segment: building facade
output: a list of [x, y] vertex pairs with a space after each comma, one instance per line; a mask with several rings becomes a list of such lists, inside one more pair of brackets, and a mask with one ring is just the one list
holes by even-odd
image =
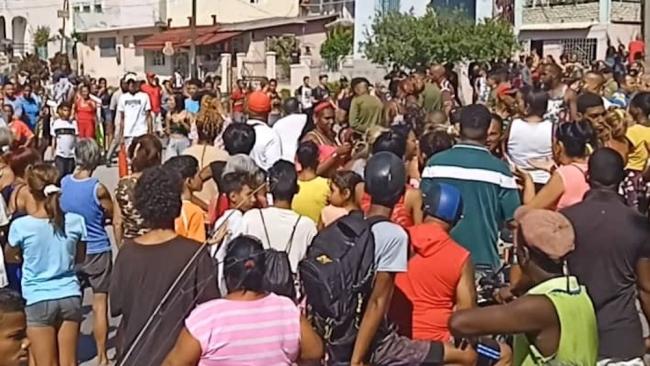
[[73, 27], [70, 21], [69, 11], [65, 7], [65, 2], [53, 2], [49, 0], [2, 0], [0, 4], [0, 39], [8, 48], [3, 50], [10, 55], [21, 56], [28, 52], [33, 54], [34, 50], [33, 38], [39, 26], [49, 28], [51, 40], [48, 44], [47, 52], [50, 56], [62, 48], [67, 50], [69, 43], [69, 37], [72, 31]]
[[[233, 23], [251, 21], [268, 18], [278, 17], [282, 18], [299, 16], [301, 8], [300, 4], [300, 0], [197, 0], [197, 25], [209, 25], [213, 23], [212, 17], [216, 16], [219, 23]], [[167, 0], [168, 17], [171, 21], [171, 27], [178, 27], [188, 25], [188, 18], [191, 14], [191, 1], [187, 0]]]
[[515, 28], [525, 50], [535, 49], [540, 56], [551, 55], [557, 58], [563, 53], [574, 54], [584, 61], [588, 61], [605, 58], [606, 50], [609, 45], [616, 47], [620, 44], [627, 46], [632, 39], [641, 33], [641, 0], [515, 0]]

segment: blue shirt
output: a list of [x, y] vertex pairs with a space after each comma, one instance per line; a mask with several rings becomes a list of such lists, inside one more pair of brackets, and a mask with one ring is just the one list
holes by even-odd
[[81, 296], [80, 285], [74, 270], [78, 242], [85, 240], [86, 232], [83, 218], [77, 214], [67, 213], [65, 217], [65, 235], [56, 231], [48, 219], [23, 216], [13, 221], [9, 230], [9, 246], [21, 248], [23, 260], [22, 269], [23, 269], [22, 286], [23, 295], [28, 305], [43, 301], [60, 299], [75, 296]]
[[184, 106], [186, 111], [190, 113], [198, 113], [199, 109], [200, 106], [199, 101], [196, 101], [191, 98], [186, 98], [185, 101]]
[[69, 212], [81, 215], [84, 219], [87, 234], [86, 243], [86, 254], [97, 254], [111, 251], [111, 245], [105, 227], [105, 217], [103, 209], [97, 196], [97, 190], [99, 186], [99, 182], [97, 178], [77, 179], [70, 175], [66, 175], [61, 182], [61, 188], [62, 192], [60, 202], [62, 210], [67, 213]]
[[14, 99], [10, 99], [9, 97], [5, 97], [4, 100], [4, 104], [8, 104], [12, 106], [14, 110], [14, 114], [19, 117], [22, 116], [23, 111], [22, 110], [22, 98], [18, 97], [14, 97]]
[[40, 113], [41, 106], [41, 102], [40, 97], [34, 95], [30, 98], [20, 97], [20, 106], [23, 112], [26, 121], [30, 129], [34, 130]]

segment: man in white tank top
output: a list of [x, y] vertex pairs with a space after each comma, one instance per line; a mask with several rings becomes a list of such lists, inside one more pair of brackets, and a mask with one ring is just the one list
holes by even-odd
[[576, 93], [561, 81], [562, 72], [559, 66], [555, 64], [548, 64], [541, 67], [540, 77], [543, 88], [548, 92], [549, 98], [547, 112], [545, 118], [549, 119], [555, 124], [560, 122], [577, 120], [577, 97]]

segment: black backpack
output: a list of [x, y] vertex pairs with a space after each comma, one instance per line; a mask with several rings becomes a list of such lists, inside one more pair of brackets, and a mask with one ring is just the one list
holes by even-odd
[[291, 234], [284, 250], [282, 251], [276, 250], [271, 247], [271, 243], [262, 211], [259, 210], [267, 241], [270, 247], [265, 250], [265, 272], [263, 282], [263, 289], [281, 296], [285, 296], [295, 301], [297, 300], [296, 287], [296, 280], [291, 268], [290, 261], [288, 255], [291, 249], [294, 236], [297, 226], [303, 216], [299, 216], [294, 225]]
[[376, 217], [366, 219], [361, 212], [357, 211], [341, 218], [323, 230], [316, 236], [308, 249], [306, 257], [300, 262], [299, 271], [307, 301], [308, 310], [314, 325], [325, 341], [329, 362], [349, 361], [352, 355], [354, 345], [360, 323], [373, 286], [375, 271], [375, 240], [370, 228], [375, 224], [389, 219]]

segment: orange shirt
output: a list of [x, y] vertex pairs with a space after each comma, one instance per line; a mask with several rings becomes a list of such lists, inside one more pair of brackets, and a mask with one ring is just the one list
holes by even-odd
[[33, 137], [34, 135], [30, 128], [22, 120], [14, 119], [10, 124], [10, 129], [13, 133], [16, 145], [20, 146], [24, 144], [28, 139]]
[[187, 200], [183, 200], [180, 217], [175, 220], [175, 230], [178, 235], [203, 243], [206, 239], [205, 214], [203, 210], [197, 205]]
[[389, 316], [399, 327], [400, 333], [415, 340], [438, 341], [448, 341], [452, 338], [448, 328], [448, 322], [456, 302], [456, 289], [461, 277], [463, 268], [470, 255], [468, 251], [455, 242], [443, 228], [435, 223], [423, 223], [407, 229], [410, 237], [412, 249], [416, 253], [409, 259], [407, 272], [397, 274], [395, 281], [396, 289], [392, 302]]

